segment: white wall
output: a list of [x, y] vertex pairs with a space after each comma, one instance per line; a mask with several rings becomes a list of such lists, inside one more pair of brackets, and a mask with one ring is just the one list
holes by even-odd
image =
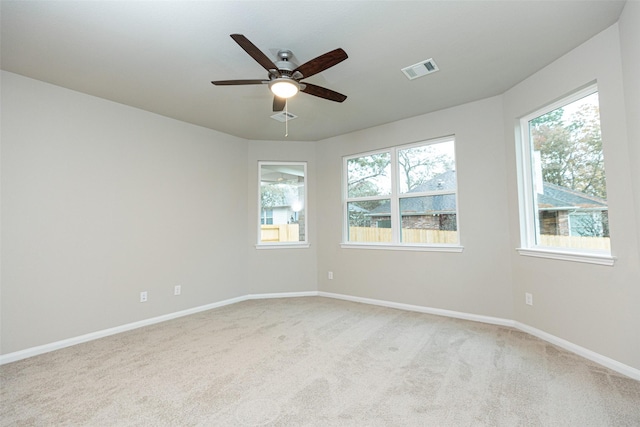
[[[4, 354], [246, 294], [247, 141], [6, 72], [2, 72], [2, 278], [2, 350]], [[139, 291], [149, 291], [148, 303], [139, 303]], [[173, 297], [173, 286], [182, 285], [182, 296]]]
[[[640, 298], [640, 268], [636, 222], [638, 213], [634, 206], [634, 194], [630, 184], [632, 167], [637, 169], [638, 165], [630, 163], [618, 28], [616, 24], [522, 82], [504, 94], [504, 131], [507, 153], [511, 247], [519, 247], [518, 197], [516, 182], [516, 170], [514, 126], [518, 118], [591, 82], [598, 81], [601, 122], [607, 182], [612, 252], [617, 259], [613, 267], [528, 257], [512, 253], [515, 319], [521, 322], [636, 368], [640, 367], [640, 354], [638, 345], [640, 320], [638, 305]], [[523, 305], [525, 291], [533, 293], [534, 307]]]
[[[510, 255], [511, 251], [508, 228], [505, 161], [501, 97], [489, 99], [321, 141], [317, 145], [318, 175], [323, 178], [318, 184], [318, 216], [319, 220], [318, 241], [318, 287], [323, 291], [510, 319], [513, 315], [512, 307]], [[384, 250], [344, 249], [340, 247], [342, 226], [341, 185], [342, 156], [424, 140], [455, 134], [459, 209], [459, 229], [464, 252], [458, 253], [419, 252]], [[334, 280], [327, 280], [327, 271], [334, 271]]]
[[[315, 207], [317, 202], [316, 185], [318, 178], [315, 157], [315, 142], [282, 141], [249, 141], [247, 198], [248, 212], [247, 229], [250, 230], [247, 239], [248, 250], [247, 263], [249, 293], [256, 294], [283, 292], [300, 292], [317, 290], [316, 279], [316, 246], [316, 221]], [[307, 191], [305, 205], [308, 239], [311, 244], [309, 248], [269, 249], [255, 249], [258, 238], [258, 202], [259, 192], [258, 161], [296, 161], [307, 162]]]
[[[632, 178], [631, 184], [633, 190], [638, 243], [640, 247], [640, 76], [640, 1], [627, 1], [619, 22], [621, 45], [623, 80], [625, 92], [625, 101], [629, 148]], [[635, 344], [631, 343], [631, 350], [634, 355], [635, 367], [640, 368], [640, 335], [638, 331], [640, 323], [640, 300], [638, 296], [640, 285], [637, 285], [636, 290], [635, 318], [630, 320], [636, 324]], [[636, 261], [640, 265], [640, 256]], [[638, 284], [640, 280], [634, 282]]]
[[[640, 1], [627, 1], [619, 22], [621, 45], [623, 80], [625, 95], [625, 103], [630, 157], [632, 163], [631, 167], [633, 192], [635, 196], [635, 208], [638, 231], [640, 231], [640, 102]], [[640, 233], [638, 238], [640, 242]]]

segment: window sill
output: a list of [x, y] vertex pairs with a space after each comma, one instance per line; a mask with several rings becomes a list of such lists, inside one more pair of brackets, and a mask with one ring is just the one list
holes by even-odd
[[259, 250], [280, 249], [306, 249], [310, 247], [310, 244], [306, 243], [278, 243], [276, 244], [255, 244], [255, 248]]
[[559, 250], [534, 248], [517, 248], [517, 250], [520, 255], [527, 256], [559, 260], [577, 262], [586, 263], [609, 266], [613, 266], [616, 258], [608, 254], [586, 253], [565, 251]]
[[341, 243], [341, 248], [348, 249], [362, 249], [385, 250], [414, 251], [441, 252], [452, 252], [459, 253], [463, 251], [464, 247], [455, 245], [430, 246], [416, 245], [404, 245], [382, 244], [365, 244], [345, 243]]

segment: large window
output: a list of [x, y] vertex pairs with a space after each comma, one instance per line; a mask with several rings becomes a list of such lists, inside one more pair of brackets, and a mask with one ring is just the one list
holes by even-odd
[[344, 192], [345, 244], [376, 246], [430, 247], [451, 248], [459, 244], [457, 214], [457, 185], [455, 167], [454, 139], [450, 137], [351, 156], [344, 158]]
[[610, 246], [606, 182], [600, 125], [598, 92], [596, 86], [591, 86], [523, 118], [520, 122], [521, 138], [519, 171], [520, 175], [522, 242], [522, 253], [541, 256], [540, 252], [555, 253], [567, 259], [599, 263], [598, 258], [610, 258]]
[[307, 238], [305, 199], [306, 193], [306, 163], [286, 162], [259, 162], [259, 210], [259, 217], [258, 242], [259, 246], [281, 246], [306, 244]]

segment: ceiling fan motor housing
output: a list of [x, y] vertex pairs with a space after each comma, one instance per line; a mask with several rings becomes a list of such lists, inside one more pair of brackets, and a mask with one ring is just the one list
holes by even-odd
[[[289, 60], [294, 54], [289, 50], [283, 50], [278, 50], [278, 54], [279, 61], [276, 61], [275, 64], [277, 66], [279, 73], [274, 74], [280, 74], [286, 76], [291, 76], [294, 71], [297, 67], [297, 65]], [[274, 73], [269, 73], [272, 75]], [[299, 77], [302, 78], [302, 75]]]

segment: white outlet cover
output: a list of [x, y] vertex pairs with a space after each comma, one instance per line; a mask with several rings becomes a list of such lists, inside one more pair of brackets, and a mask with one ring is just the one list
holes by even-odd
[[533, 298], [531, 293], [525, 293], [525, 303], [528, 305], [533, 305]]

